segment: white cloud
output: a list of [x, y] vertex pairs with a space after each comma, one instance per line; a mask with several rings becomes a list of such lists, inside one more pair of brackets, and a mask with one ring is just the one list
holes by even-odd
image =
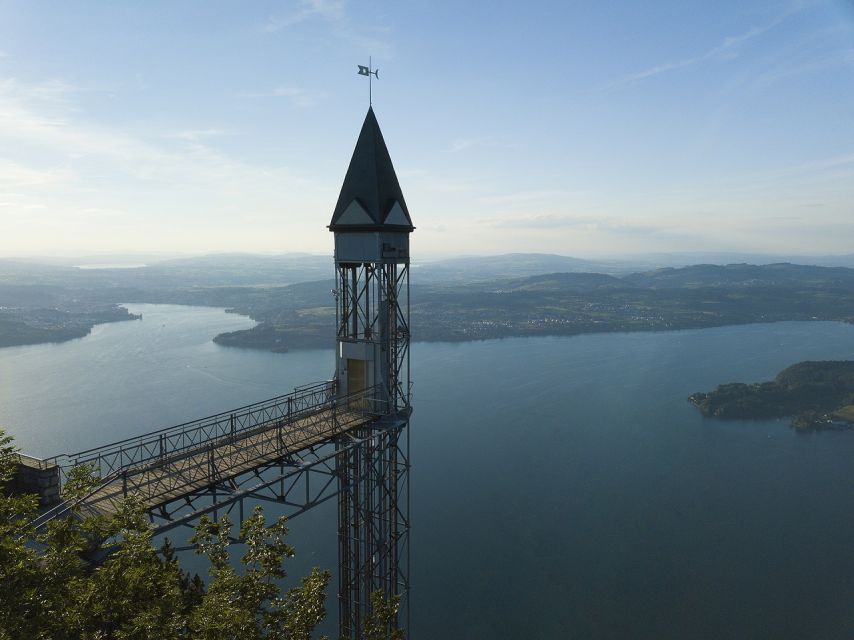
[[[208, 141], [224, 132], [220, 129], [191, 129], [145, 137], [88, 121], [73, 102], [74, 89], [53, 83], [29, 86], [13, 80], [0, 81], [0, 187], [3, 193], [0, 220], [0, 253], [56, 249], [51, 243], [66, 246], [78, 243], [81, 250], [112, 247], [118, 250], [166, 245], [171, 250], [225, 249], [249, 245], [255, 237], [258, 250], [280, 250], [304, 248], [326, 240], [320, 225], [315, 232], [297, 212], [323, 207], [329, 196], [323, 188], [283, 166], [260, 166], [248, 164], [218, 151]], [[258, 227], [242, 224], [242, 218], [264, 219], [269, 228], [259, 239]]]
[[240, 97], [249, 98], [285, 98], [295, 107], [303, 109], [315, 106], [321, 98], [321, 94], [303, 88], [292, 86], [279, 86], [269, 91], [253, 93], [246, 93], [240, 94]]
[[263, 27], [263, 32], [274, 33], [303, 22], [314, 17], [318, 17], [331, 22], [341, 22], [346, 20], [346, 2], [342, 0], [302, 0], [294, 11], [284, 15], [277, 15], [269, 16]]
[[496, 195], [483, 196], [478, 200], [486, 205], [499, 205], [517, 207], [530, 207], [549, 202], [557, 204], [565, 203], [566, 199], [572, 197], [580, 195], [585, 192], [573, 192], [561, 189], [542, 189], [540, 190], [526, 190], [504, 193]]
[[543, 230], [582, 230], [588, 232], [595, 232], [608, 235], [617, 234], [623, 234], [635, 236], [666, 235], [675, 236], [677, 231], [660, 225], [631, 223], [614, 217], [553, 213], [535, 213], [512, 216], [505, 216], [480, 219], [477, 224], [495, 228], [510, 229]]
[[377, 36], [387, 31], [381, 26], [373, 25], [369, 33], [362, 29], [357, 29], [348, 15], [347, 8], [348, 2], [344, 0], [302, 0], [296, 8], [289, 13], [269, 16], [261, 29], [266, 33], [274, 34], [313, 19], [319, 19], [326, 23], [331, 29], [331, 35], [358, 48], [386, 58], [390, 58], [393, 52], [392, 47], [385, 39]]
[[816, 171], [821, 171], [834, 168], [854, 165], [854, 152], [816, 160], [793, 167], [786, 170], [795, 173], [800, 173]]
[[711, 60], [721, 60], [737, 58], [740, 46], [766, 33], [778, 25], [798, 9], [792, 9], [784, 12], [763, 26], [754, 26], [740, 34], [726, 37], [717, 45], [699, 54], [673, 61], [659, 64], [637, 72], [631, 73], [603, 85], [599, 88], [606, 91], [622, 88], [668, 72], [684, 69]]
[[47, 160], [83, 162], [88, 159], [98, 162], [109, 161], [111, 171], [123, 172], [129, 176], [145, 180], [172, 179], [197, 183], [215, 183], [226, 173], [259, 173], [257, 170], [219, 154], [215, 150], [200, 143], [201, 139], [222, 134], [220, 129], [195, 130], [189, 129], [177, 134], [164, 134], [164, 138], [178, 138], [187, 142], [177, 149], [155, 144], [152, 140], [140, 138], [126, 132], [90, 123], [76, 117], [72, 109], [47, 113], [41, 109], [34, 98], [39, 98], [43, 91], [41, 86], [31, 88], [16, 83], [0, 82], [0, 139], [37, 148]]
[[460, 138], [452, 141], [448, 152], [453, 153], [457, 153], [476, 148], [505, 149], [511, 148], [510, 145], [499, 142], [495, 137], [489, 136], [483, 136], [481, 137]]
[[223, 136], [228, 134], [228, 132], [222, 129], [209, 128], [211, 129], [192, 129], [180, 131], [171, 134], [167, 137], [170, 137], [193, 142], [198, 142], [204, 139], [213, 138]]
[[69, 169], [53, 169], [41, 170], [26, 166], [5, 158], [0, 158], [0, 188], [6, 193], [11, 189], [37, 186], [43, 188], [50, 185], [68, 181], [72, 175]]
[[787, 79], [806, 74], [813, 74], [838, 67], [854, 67], [854, 48], [845, 48], [809, 57], [800, 52], [792, 59], [784, 61], [750, 79], [750, 81], [754, 87], [765, 87], [784, 79]]
[[480, 143], [480, 139], [474, 138], [467, 138], [465, 139], [458, 139], [453, 141], [449, 150], [450, 152], [455, 153], [469, 149], [476, 146]]

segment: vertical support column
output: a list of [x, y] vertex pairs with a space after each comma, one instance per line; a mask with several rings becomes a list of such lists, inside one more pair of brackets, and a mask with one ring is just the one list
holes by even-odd
[[359, 504], [359, 481], [360, 475], [357, 465], [357, 450], [349, 446], [345, 439], [340, 439], [335, 443], [338, 450], [336, 457], [337, 471], [339, 475], [338, 516], [339, 560], [339, 637], [356, 639], [361, 628], [360, 585], [358, 577], [361, 573], [361, 561], [358, 513], [354, 506]]
[[[339, 265], [338, 339], [374, 345], [373, 380], [379, 397], [374, 406], [378, 419], [366, 427], [342, 435], [337, 441], [338, 452], [336, 459], [339, 485], [338, 518], [339, 556], [339, 632], [342, 637], [361, 638], [364, 621], [371, 612], [370, 595], [378, 591], [387, 599], [400, 595], [401, 605], [395, 627], [409, 629], [409, 451], [408, 447], [409, 389], [408, 260], [358, 265]], [[360, 318], [358, 332], [352, 316]]]
[[396, 626], [408, 627], [408, 566], [406, 549], [409, 518], [403, 516], [406, 503], [399, 500], [401, 484], [408, 474], [398, 453], [401, 431], [396, 428], [375, 430], [368, 428], [351, 435], [361, 442], [356, 446], [348, 445], [346, 440], [340, 440], [337, 461], [341, 490], [339, 494], [339, 628], [341, 637], [359, 638], [365, 618], [371, 613], [370, 595], [378, 590], [386, 599], [400, 594], [402, 607]]

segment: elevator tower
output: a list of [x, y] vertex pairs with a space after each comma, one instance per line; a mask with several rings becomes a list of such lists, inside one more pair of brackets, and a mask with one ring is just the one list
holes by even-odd
[[[371, 610], [370, 594], [380, 591], [385, 598], [401, 597], [398, 625], [409, 629], [409, 453], [408, 426], [410, 413], [409, 234], [415, 230], [373, 109], [369, 107], [328, 229], [334, 233], [336, 281], [336, 394], [354, 407], [380, 415], [380, 419], [339, 439], [337, 461], [340, 487], [338, 525], [339, 547], [339, 624], [341, 635], [353, 638], [361, 637], [364, 620]], [[353, 438], [364, 443], [353, 448]]]

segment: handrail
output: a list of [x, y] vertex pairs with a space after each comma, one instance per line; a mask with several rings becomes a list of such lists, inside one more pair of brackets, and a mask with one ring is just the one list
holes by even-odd
[[50, 522], [62, 517], [69, 512], [75, 505], [83, 503], [105, 487], [108, 486], [119, 479], [119, 475], [116, 474], [110, 477], [100, 479], [89, 491], [72, 502], [63, 501], [50, 509], [39, 514], [37, 518], [31, 522], [31, 526], [37, 531], [42, 529]]
[[51, 462], [60, 466], [66, 466], [59, 463], [61, 458], [75, 459], [89, 454], [135, 441], [149, 436], [158, 435], [177, 430], [182, 430], [202, 423], [247, 410], [252, 410], [273, 403], [280, 403], [290, 398], [311, 394], [321, 389], [331, 389], [334, 383], [333, 381], [325, 381], [302, 386], [296, 388], [293, 392], [226, 411], [176, 425], [148, 432], [139, 436], [133, 436], [107, 444], [85, 450], [72, 454], [61, 454], [45, 459], [45, 462]]
[[[64, 484], [68, 471], [78, 465], [91, 464], [99, 477], [108, 478], [127, 470], [161, 462], [172, 460], [243, 437], [257, 430], [262, 430], [276, 424], [285, 424], [342, 403], [376, 413], [378, 399], [377, 387], [336, 399], [333, 381], [300, 387], [291, 393], [171, 427], [157, 430], [72, 454], [63, 454], [45, 460], [60, 467], [61, 482]], [[355, 396], [360, 396], [357, 403], [352, 403]]]
[[[218, 473], [215, 460], [218, 446], [227, 448], [242, 441], [250, 443], [247, 450], [260, 459], [295, 451], [320, 431], [330, 438], [343, 433], [346, 427], [340, 420], [352, 420], [354, 415], [378, 417], [388, 413], [388, 401], [379, 385], [341, 397], [335, 396], [332, 382], [299, 389], [292, 393], [165, 429], [158, 430], [71, 455], [57, 456], [49, 460], [57, 464], [63, 457], [71, 463], [68, 467], [59, 466], [63, 484], [71, 467], [78, 464], [92, 464], [100, 479], [87, 495], [71, 502], [64, 502], [41, 514], [33, 524], [38, 530], [54, 519], [67, 515], [74, 505], [104, 498], [104, 488], [122, 482], [121, 494], [140, 493], [146, 498], [152, 499], [164, 488], [173, 487], [187, 469], [198, 468], [198, 457], [205, 454], [211, 465], [209, 472], [214, 479]], [[146, 480], [145, 474], [159, 468], [168, 469], [155, 483]], [[275, 429], [274, 438], [258, 441], [254, 435]], [[304, 432], [306, 437], [295, 440], [291, 436]], [[287, 448], [283, 448], [283, 441], [289, 441]]]

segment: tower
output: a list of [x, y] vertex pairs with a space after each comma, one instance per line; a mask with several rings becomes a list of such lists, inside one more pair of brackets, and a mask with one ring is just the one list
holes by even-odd
[[[336, 394], [354, 410], [367, 411], [379, 417], [375, 422], [348, 434], [339, 443], [336, 463], [340, 485], [338, 526], [339, 546], [339, 625], [341, 636], [360, 638], [365, 617], [371, 611], [370, 594], [379, 591], [385, 598], [402, 597], [398, 625], [408, 628], [409, 482], [408, 420], [411, 412], [409, 362], [409, 235], [414, 228], [386, 146], [372, 107], [368, 109], [329, 227], [335, 239], [336, 297]], [[362, 444], [353, 448], [354, 439]]]

